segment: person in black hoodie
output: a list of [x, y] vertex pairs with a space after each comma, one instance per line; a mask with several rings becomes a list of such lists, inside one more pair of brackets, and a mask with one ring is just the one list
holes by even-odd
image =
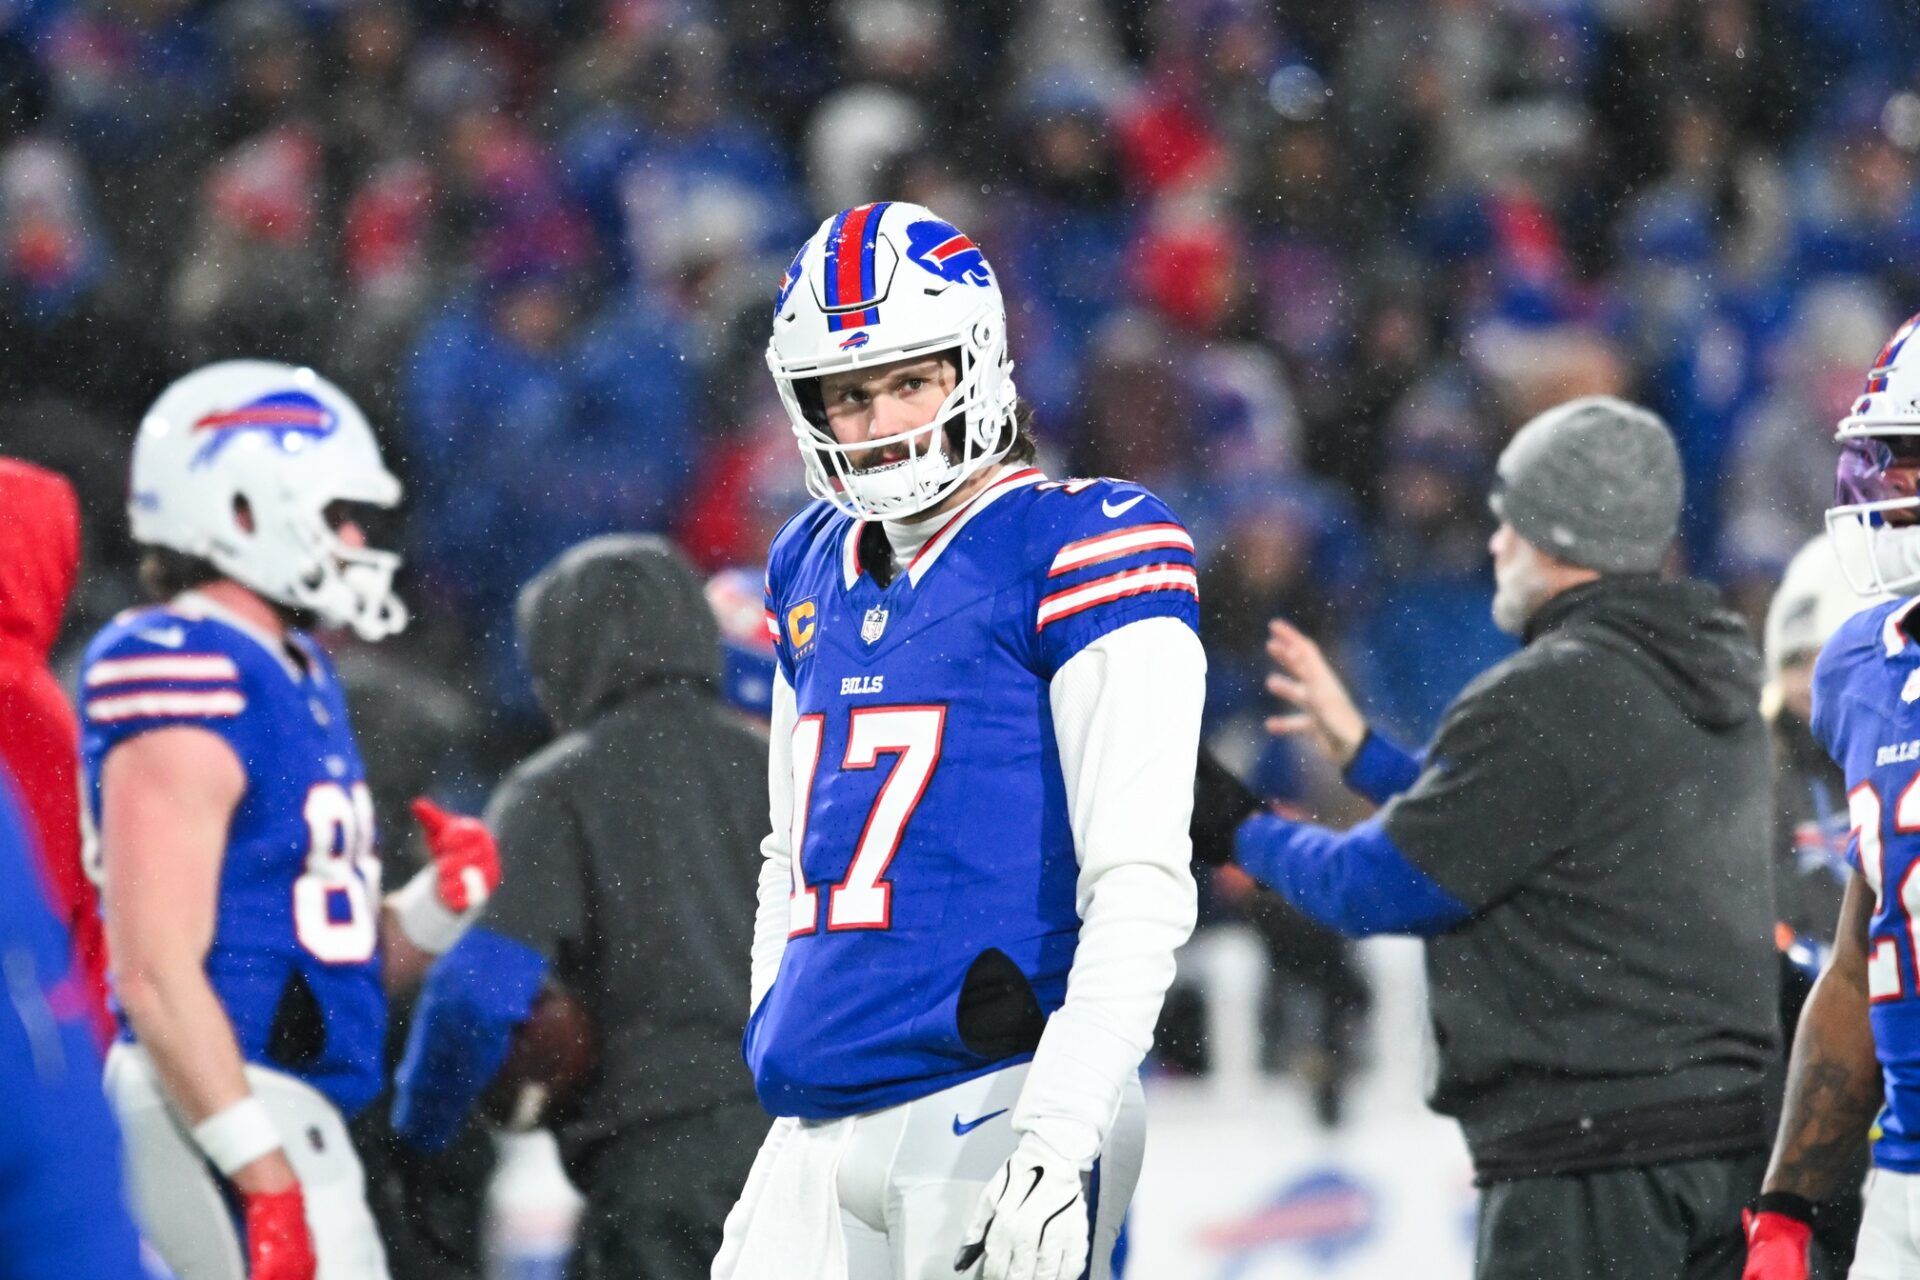
[[1272, 624], [1270, 689], [1298, 709], [1269, 723], [1274, 732], [1307, 731], [1342, 764], [1347, 785], [1384, 807], [1344, 834], [1259, 812], [1217, 767], [1202, 765], [1195, 848], [1239, 863], [1312, 917], [1347, 933], [1424, 935], [1440, 1069], [1431, 1105], [1461, 1121], [1483, 1193], [1475, 1256], [1477, 1280], [1644, 1276], [1734, 1280], [1743, 1265], [1740, 1208], [1758, 1190], [1767, 1146], [1767, 1085], [1778, 1072], [1779, 1036], [1770, 867], [1770, 748], [1759, 706], [1761, 659], [1744, 625], [1706, 585], [1658, 576], [1680, 516], [1682, 473], [1672, 435], [1652, 413], [1607, 396], [1563, 404], [1526, 424], [1501, 456], [1491, 506], [1501, 522], [1491, 541], [1497, 583], [1494, 618], [1526, 647], [1467, 685], [1422, 757], [1373, 733], [1312, 642], [1283, 622]]
[[[579, 1280], [705, 1280], [724, 1220], [769, 1124], [740, 1055], [742, 962], [752, 935], [760, 836], [765, 828], [765, 738], [742, 723], [721, 697], [719, 631], [697, 575], [669, 542], [656, 536], [614, 535], [592, 539], [562, 554], [519, 593], [516, 622], [538, 699], [560, 736], [507, 775], [486, 812], [517, 890], [492, 899], [487, 924], [441, 958], [427, 981], [398, 1076], [392, 1123], [400, 1137], [427, 1151], [449, 1143], [485, 1086], [488, 1105], [552, 1127], [567, 1171], [586, 1199], [567, 1275]], [[564, 1054], [568, 1038], [593, 1045], [566, 1082], [515, 1080], [516, 1063]]]

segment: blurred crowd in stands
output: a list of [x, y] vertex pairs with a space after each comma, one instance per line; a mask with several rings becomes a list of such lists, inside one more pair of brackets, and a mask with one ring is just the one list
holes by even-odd
[[1689, 472], [1684, 560], [1757, 614], [1786, 560], [1818, 526], [1832, 487], [1831, 431], [1884, 338], [1920, 298], [1920, 17], [1891, 0], [464, 0], [3, 0], [0, 40], [0, 449], [59, 467], [81, 486], [88, 562], [71, 641], [138, 596], [122, 513], [126, 450], [140, 410], [170, 378], [208, 359], [249, 354], [314, 364], [362, 401], [409, 488], [404, 512], [374, 539], [404, 548], [414, 629], [348, 665], [394, 696], [367, 732], [373, 774], [398, 796], [451, 755], [468, 760], [476, 794], [538, 729], [508, 616], [515, 589], [564, 546], [608, 529], [668, 530], [708, 570], [757, 565], [771, 532], [805, 500], [797, 456], [761, 359], [774, 289], [791, 251], [827, 212], [876, 197], [927, 203], [982, 245], [1009, 296], [1016, 372], [1053, 474], [1115, 474], [1153, 486], [1190, 522], [1202, 554], [1215, 743], [1272, 794], [1334, 807], [1327, 781], [1260, 733], [1263, 619], [1285, 613], [1333, 648], [1381, 723], [1419, 741], [1465, 679], [1509, 650], [1488, 616], [1486, 481], [1499, 446], [1533, 412], [1574, 394], [1605, 390], [1649, 403], [1676, 428]]

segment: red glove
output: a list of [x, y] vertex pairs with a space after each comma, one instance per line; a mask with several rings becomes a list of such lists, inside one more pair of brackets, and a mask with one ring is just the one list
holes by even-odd
[[1741, 1280], [1808, 1280], [1808, 1254], [1812, 1231], [1808, 1223], [1778, 1212], [1743, 1210], [1743, 1224], [1748, 1244], [1747, 1259]]
[[479, 818], [449, 814], [423, 796], [412, 801], [411, 810], [422, 827], [437, 876], [438, 894], [445, 906], [457, 914], [483, 905], [501, 880], [501, 868], [496, 841]]
[[301, 1190], [297, 1184], [285, 1190], [267, 1193], [243, 1194], [249, 1280], [315, 1280], [317, 1264], [306, 1218]]

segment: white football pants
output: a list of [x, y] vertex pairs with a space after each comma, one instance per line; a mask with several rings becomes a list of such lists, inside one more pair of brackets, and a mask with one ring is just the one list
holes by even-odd
[[[139, 1046], [116, 1042], [107, 1055], [104, 1090], [123, 1130], [130, 1197], [144, 1239], [180, 1280], [246, 1280], [246, 1257], [226, 1189], [162, 1094], [149, 1055]], [[363, 1173], [339, 1111], [315, 1089], [285, 1074], [250, 1064], [244, 1069], [254, 1094], [263, 1102], [281, 1134], [286, 1154], [299, 1180], [318, 1264], [317, 1280], [390, 1280], [383, 1249], [365, 1198]]]
[[[740, 1261], [743, 1237], [771, 1225], [797, 1241], [815, 1238], [814, 1224], [767, 1223], [769, 1215], [837, 1210], [848, 1280], [960, 1280], [953, 1263], [984, 1187], [1018, 1145], [1010, 1120], [1029, 1069], [1022, 1063], [895, 1107], [831, 1121], [776, 1120], [725, 1228], [726, 1239], [712, 1273], [715, 1280], [789, 1280], [798, 1275], [828, 1276], [796, 1259], [778, 1275]], [[1110, 1280], [1111, 1254], [1141, 1169], [1145, 1136], [1144, 1099], [1137, 1079], [1123, 1093], [1121, 1109], [1091, 1178], [1091, 1280]], [[777, 1157], [797, 1139], [826, 1154], [826, 1164]], [[835, 1195], [824, 1199], [798, 1184], [817, 1174], [829, 1174]]]
[[1920, 1176], [1876, 1168], [1869, 1172], [1864, 1189], [1864, 1212], [1853, 1265], [1848, 1274], [1849, 1280], [1920, 1280]]

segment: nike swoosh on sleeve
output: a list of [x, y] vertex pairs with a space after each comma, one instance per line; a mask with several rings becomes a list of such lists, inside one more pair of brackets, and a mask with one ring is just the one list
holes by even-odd
[[1144, 499], [1145, 494], [1137, 494], [1131, 498], [1117, 504], [1103, 499], [1102, 506], [1103, 513], [1110, 518], [1116, 518], [1122, 515]]

